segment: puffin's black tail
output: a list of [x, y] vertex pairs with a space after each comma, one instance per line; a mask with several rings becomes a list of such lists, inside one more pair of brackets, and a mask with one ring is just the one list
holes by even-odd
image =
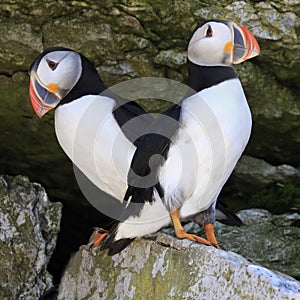
[[238, 226], [238, 227], [242, 226], [243, 223], [239, 217], [233, 213], [228, 210], [226, 204], [222, 203], [221, 203], [218, 201], [216, 205], [216, 220], [226, 225], [233, 226]]
[[115, 240], [119, 224], [120, 224], [120, 222], [116, 222], [110, 229], [107, 234], [107, 235], [100, 245], [100, 250], [108, 249], [108, 255], [111, 256], [120, 252], [128, 246], [134, 239], [125, 239]]

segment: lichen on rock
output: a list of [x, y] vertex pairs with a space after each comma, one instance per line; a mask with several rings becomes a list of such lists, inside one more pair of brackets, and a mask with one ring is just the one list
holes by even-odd
[[197, 244], [187, 240], [179, 240], [167, 235], [161, 234], [154, 240], [138, 239], [127, 248], [119, 254], [109, 257], [105, 253], [98, 250], [89, 251], [83, 246], [71, 260], [62, 279], [58, 299], [298, 299], [300, 294], [300, 283], [292, 278], [250, 262], [237, 254]]
[[55, 247], [60, 223], [62, 207], [60, 203], [51, 203], [48, 199], [44, 189], [38, 183], [30, 183], [28, 178], [20, 176], [14, 177], [0, 176], [0, 252], [1, 256], [0, 279], [1, 284], [0, 295], [0, 299], [37, 299], [47, 290], [52, 287], [52, 276], [45, 270]]

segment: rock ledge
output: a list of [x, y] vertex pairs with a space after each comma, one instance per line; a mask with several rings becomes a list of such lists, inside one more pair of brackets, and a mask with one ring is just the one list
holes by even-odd
[[187, 240], [180, 240], [161, 233], [155, 240], [139, 239], [134, 242], [120, 254], [110, 257], [105, 253], [98, 250], [89, 251], [83, 246], [71, 260], [62, 279], [58, 299], [300, 299], [300, 283], [291, 277], [250, 262], [238, 254], [196, 244]]

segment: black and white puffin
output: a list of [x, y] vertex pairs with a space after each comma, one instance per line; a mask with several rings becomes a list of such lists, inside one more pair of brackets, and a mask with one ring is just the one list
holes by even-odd
[[[140, 132], [140, 126], [131, 126], [131, 131], [123, 130], [123, 125], [135, 118], [145, 126], [149, 126], [153, 120], [152, 116], [144, 111], [138, 104], [124, 100], [116, 95], [105, 93], [106, 89], [94, 65], [83, 55], [70, 49], [59, 47], [47, 49], [36, 58], [29, 70], [30, 78], [29, 93], [33, 109], [40, 118], [50, 110], [55, 108], [55, 132], [60, 145], [73, 162], [97, 187], [118, 199], [122, 199], [126, 188], [126, 177]], [[117, 136], [119, 148], [114, 148], [115, 154], [109, 151]], [[119, 157], [117, 166], [111, 165], [112, 155]], [[124, 173], [124, 180], [121, 179]]]
[[[152, 126], [152, 133], [143, 137], [134, 154], [128, 176], [128, 187], [124, 199], [133, 202], [152, 202], [154, 206], [156, 201], [163, 203], [169, 214], [169, 220], [163, 219], [162, 223], [172, 222], [178, 238], [187, 238], [206, 245], [219, 246], [214, 233], [215, 211], [218, 196], [223, 186], [229, 177], [249, 140], [252, 123], [250, 110], [240, 81], [232, 66], [258, 55], [260, 51], [259, 45], [251, 32], [241, 26], [229, 21], [212, 20], [201, 23], [195, 30], [189, 43], [187, 52], [189, 73], [189, 85], [196, 93], [186, 98], [178, 104], [173, 106], [154, 122]], [[133, 217], [117, 225], [103, 242], [102, 248], [114, 249], [119, 240], [131, 238], [156, 231], [149, 222], [148, 226], [137, 227], [140, 218]], [[204, 226], [207, 239], [185, 232], [181, 224], [181, 220], [192, 219], [197, 223]], [[168, 139], [160, 133], [163, 126], [170, 126]], [[151, 183], [145, 185], [145, 177], [156, 179], [155, 184]], [[167, 122], [168, 118], [177, 122]], [[155, 154], [156, 159], [150, 163]]]
[[[122, 201], [127, 187], [127, 175], [130, 165], [142, 128], [148, 127], [154, 118], [148, 114], [136, 103], [127, 101], [111, 93], [104, 85], [94, 65], [83, 55], [70, 49], [61, 47], [48, 48], [35, 59], [29, 70], [30, 80], [29, 93], [31, 102], [36, 115], [41, 117], [55, 107], [55, 132], [60, 145], [75, 165], [96, 187], [117, 199]], [[94, 244], [98, 244], [104, 235], [100, 233]], [[132, 120], [130, 130], [124, 125]]]

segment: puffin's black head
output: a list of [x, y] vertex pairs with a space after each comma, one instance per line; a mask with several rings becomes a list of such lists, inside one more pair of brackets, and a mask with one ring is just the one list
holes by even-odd
[[259, 54], [260, 50], [258, 43], [252, 33], [240, 25], [238, 25], [230, 21], [214, 20], [211, 20], [200, 23], [194, 31], [188, 46], [188, 59], [196, 65], [207, 66], [228, 66], [239, 63], [256, 56]]
[[32, 105], [34, 110], [39, 117], [41, 117], [49, 111], [57, 106], [74, 100], [86, 95], [101, 93], [105, 88], [94, 66], [85, 56], [70, 49], [61, 47], [56, 47], [47, 49], [36, 58], [31, 66], [29, 71], [30, 79], [30, 85], [29, 92]]

